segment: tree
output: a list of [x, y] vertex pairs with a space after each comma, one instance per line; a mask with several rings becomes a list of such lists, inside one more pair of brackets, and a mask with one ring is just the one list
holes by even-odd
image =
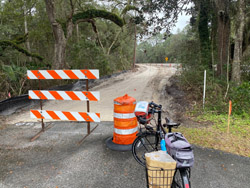
[[[123, 20], [117, 15], [104, 10], [91, 9], [79, 12], [80, 13], [74, 14], [75, 10], [75, 5], [76, 1], [73, 2], [73, 0], [69, 0], [70, 7], [71, 7], [69, 11], [68, 12], [66, 20], [62, 18], [57, 18], [56, 15], [58, 15], [56, 11], [55, 4], [55, 0], [45, 0], [47, 13], [51, 24], [54, 36], [55, 41], [54, 54], [53, 68], [58, 69], [60, 69], [65, 68], [66, 64], [66, 48], [67, 42], [72, 35], [75, 23], [86, 22], [88, 22], [92, 24], [93, 28], [98, 36], [98, 32], [96, 28], [94, 18], [100, 18], [107, 19], [115, 23], [119, 26], [122, 27], [124, 24]], [[102, 47], [102, 45], [99, 39], [100, 46], [101, 45]], [[111, 51], [109, 50], [106, 52], [108, 53]]]
[[238, 3], [238, 12], [236, 22], [236, 33], [234, 49], [234, 54], [232, 66], [232, 81], [236, 82], [239, 86], [240, 82], [240, 78], [241, 74], [240, 72], [240, 68], [242, 57], [242, 50], [243, 40], [243, 36], [245, 21], [245, 16], [246, 4], [245, 0], [239, 0]]
[[67, 14], [67, 20], [65, 21], [61, 21], [60, 23], [60, 18], [56, 17], [58, 14], [56, 10], [55, 4], [55, 0], [45, 0], [48, 17], [53, 31], [55, 43], [54, 44], [54, 58], [52, 66], [52, 68], [57, 69], [62, 69], [66, 67], [65, 56], [66, 58], [66, 47], [67, 41], [72, 35], [73, 30], [73, 26], [72, 17], [74, 13], [74, 4], [72, 0], [69, 1], [70, 5], [70, 10], [68, 14], [65, 11], [65, 14]]
[[208, 22], [209, 24], [210, 8], [210, 2], [206, 0], [201, 0], [199, 3], [199, 14], [198, 25], [199, 39], [200, 43], [201, 59], [201, 63], [206, 66], [211, 67], [212, 67], [211, 62], [211, 50], [210, 46], [211, 46], [209, 29]]
[[226, 71], [224, 70], [228, 63], [229, 59], [229, 48], [230, 28], [230, 13], [229, 15], [230, 1], [228, 0], [212, 0], [214, 1], [217, 14], [217, 32], [218, 30], [217, 37], [217, 46], [218, 52], [217, 71], [217, 76], [223, 78], [221, 77], [226, 75]]

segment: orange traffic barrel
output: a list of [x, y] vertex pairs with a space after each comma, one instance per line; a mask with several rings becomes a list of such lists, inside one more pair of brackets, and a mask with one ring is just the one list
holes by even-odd
[[132, 149], [132, 144], [135, 139], [137, 136], [136, 135], [138, 132], [137, 122], [137, 118], [135, 116], [134, 112], [136, 104], [136, 100], [132, 97], [131, 97], [126, 94], [125, 96], [119, 97], [114, 100], [114, 128], [113, 137], [108, 139], [106, 142], [107, 145], [110, 149], [122, 151], [127, 151]]

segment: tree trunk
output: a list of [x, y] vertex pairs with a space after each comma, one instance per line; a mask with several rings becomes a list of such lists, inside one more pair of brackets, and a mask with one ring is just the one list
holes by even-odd
[[216, 70], [217, 70], [217, 65], [216, 65], [218, 57], [217, 52], [218, 52], [217, 43], [217, 38], [218, 22], [218, 16], [215, 3], [213, 2], [211, 2], [211, 8], [212, 6], [211, 15], [212, 13], [211, 22], [211, 55], [213, 71], [213, 78], [214, 78]]
[[54, 0], [45, 0], [48, 17], [51, 24], [54, 36], [55, 41], [54, 50], [54, 57], [53, 61], [52, 68], [57, 69], [62, 69], [66, 67], [66, 46], [68, 38], [72, 36], [73, 28], [72, 18], [73, 14], [73, 5], [71, 14], [68, 19], [66, 24], [67, 36], [66, 35], [63, 30], [62, 25], [56, 21], [56, 17], [55, 16], [56, 14], [54, 4], [55, 4]]
[[55, 37], [54, 52], [54, 57], [52, 67], [54, 69], [61, 69], [65, 68], [66, 64], [65, 57], [66, 59], [66, 38], [64, 37], [64, 33], [62, 29], [56, 28], [56, 33], [54, 32]]
[[[27, 19], [27, 13], [26, 0], [24, 3], [24, 24], [25, 34], [29, 33], [28, 32]], [[29, 39], [28, 37], [26, 43], [27, 49], [30, 53], [31, 52], [30, 48], [30, 44]], [[29, 61], [31, 62], [32, 61], [32, 57], [29, 57]]]
[[76, 24], [76, 32], [77, 42], [79, 42], [79, 36], [80, 38], [79, 33], [79, 26], [80, 25]]
[[242, 56], [242, 49], [243, 37], [245, 18], [245, 13], [244, 15], [245, 9], [245, 0], [239, 0], [238, 3], [238, 12], [237, 19], [236, 23], [238, 23], [236, 33], [235, 43], [234, 50], [234, 55], [232, 67], [232, 81], [236, 82], [239, 86], [240, 82], [240, 78], [241, 74], [240, 71], [240, 67]]
[[229, 46], [230, 30], [230, 26], [229, 7], [229, 0], [216, 0], [215, 3], [217, 8], [218, 20], [218, 40], [217, 38], [218, 44], [217, 43], [218, 49], [218, 55], [217, 72], [217, 76], [222, 78], [226, 76], [226, 67], [228, 58], [228, 54], [229, 50], [228, 51]]
[[211, 60], [211, 52], [209, 35], [208, 22], [209, 12], [210, 2], [206, 0], [202, 0], [199, 5], [199, 21], [198, 25], [199, 35], [200, 46], [201, 54], [201, 62], [202, 64], [211, 68], [212, 67]]

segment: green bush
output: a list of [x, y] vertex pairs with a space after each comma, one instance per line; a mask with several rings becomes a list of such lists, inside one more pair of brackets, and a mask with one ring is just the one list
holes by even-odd
[[233, 111], [235, 114], [250, 114], [250, 81], [246, 82], [243, 82], [240, 86], [234, 87], [232, 88], [230, 93], [229, 96], [232, 101], [232, 105]]

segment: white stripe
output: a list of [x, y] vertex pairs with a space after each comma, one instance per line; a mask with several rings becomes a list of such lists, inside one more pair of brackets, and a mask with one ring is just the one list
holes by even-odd
[[87, 98], [86, 97], [81, 91], [75, 91], [77, 92], [73, 92], [78, 96], [79, 99], [80, 97], [80, 100], [85, 101], [89, 99]]
[[49, 91], [43, 90], [40, 91], [45, 95], [47, 99], [54, 100], [56, 99], [52, 96], [54, 95], [51, 95]]
[[136, 127], [132, 129], [120, 129], [114, 128], [114, 132], [121, 135], [127, 135], [132, 134], [138, 131], [138, 127]]
[[100, 92], [91, 92], [98, 101], [100, 100]]
[[94, 122], [100, 122], [100, 118], [95, 114], [97, 113], [88, 113], [88, 115], [92, 118]]
[[[84, 92], [78, 91], [74, 91], [75, 94], [83, 101], [90, 100], [82, 93]], [[98, 92], [90, 92], [99, 102], [100, 99], [100, 93]]]
[[31, 110], [30, 113], [30, 117], [33, 118], [37, 119], [37, 118], [32, 112]]
[[73, 73], [80, 79], [86, 79], [87, 77], [79, 70], [72, 70]]
[[63, 70], [55, 70], [56, 73], [63, 79], [70, 79], [67, 75]]
[[39, 111], [44, 118], [45, 119], [54, 119], [45, 111], [47, 110], [39, 110]]
[[48, 70], [40, 70], [39, 73], [40, 71], [42, 75], [47, 79], [55, 79], [46, 71]]
[[87, 121], [77, 112], [71, 112], [72, 115], [79, 121]]
[[120, 119], [128, 119], [136, 117], [135, 116], [135, 114], [133, 113], [128, 113], [124, 114], [120, 113], [114, 113], [114, 117]]
[[73, 100], [63, 91], [57, 91], [60, 96], [65, 100]]
[[41, 99], [32, 91], [34, 90], [29, 90], [28, 93], [30, 98], [35, 99]]
[[58, 117], [62, 120], [68, 120], [68, 118], [60, 111], [54, 111]]
[[97, 69], [91, 69], [93, 70], [88, 70], [97, 78], [95, 79], [99, 79], [99, 70]]
[[27, 72], [27, 76], [31, 79], [38, 79], [29, 69]]

